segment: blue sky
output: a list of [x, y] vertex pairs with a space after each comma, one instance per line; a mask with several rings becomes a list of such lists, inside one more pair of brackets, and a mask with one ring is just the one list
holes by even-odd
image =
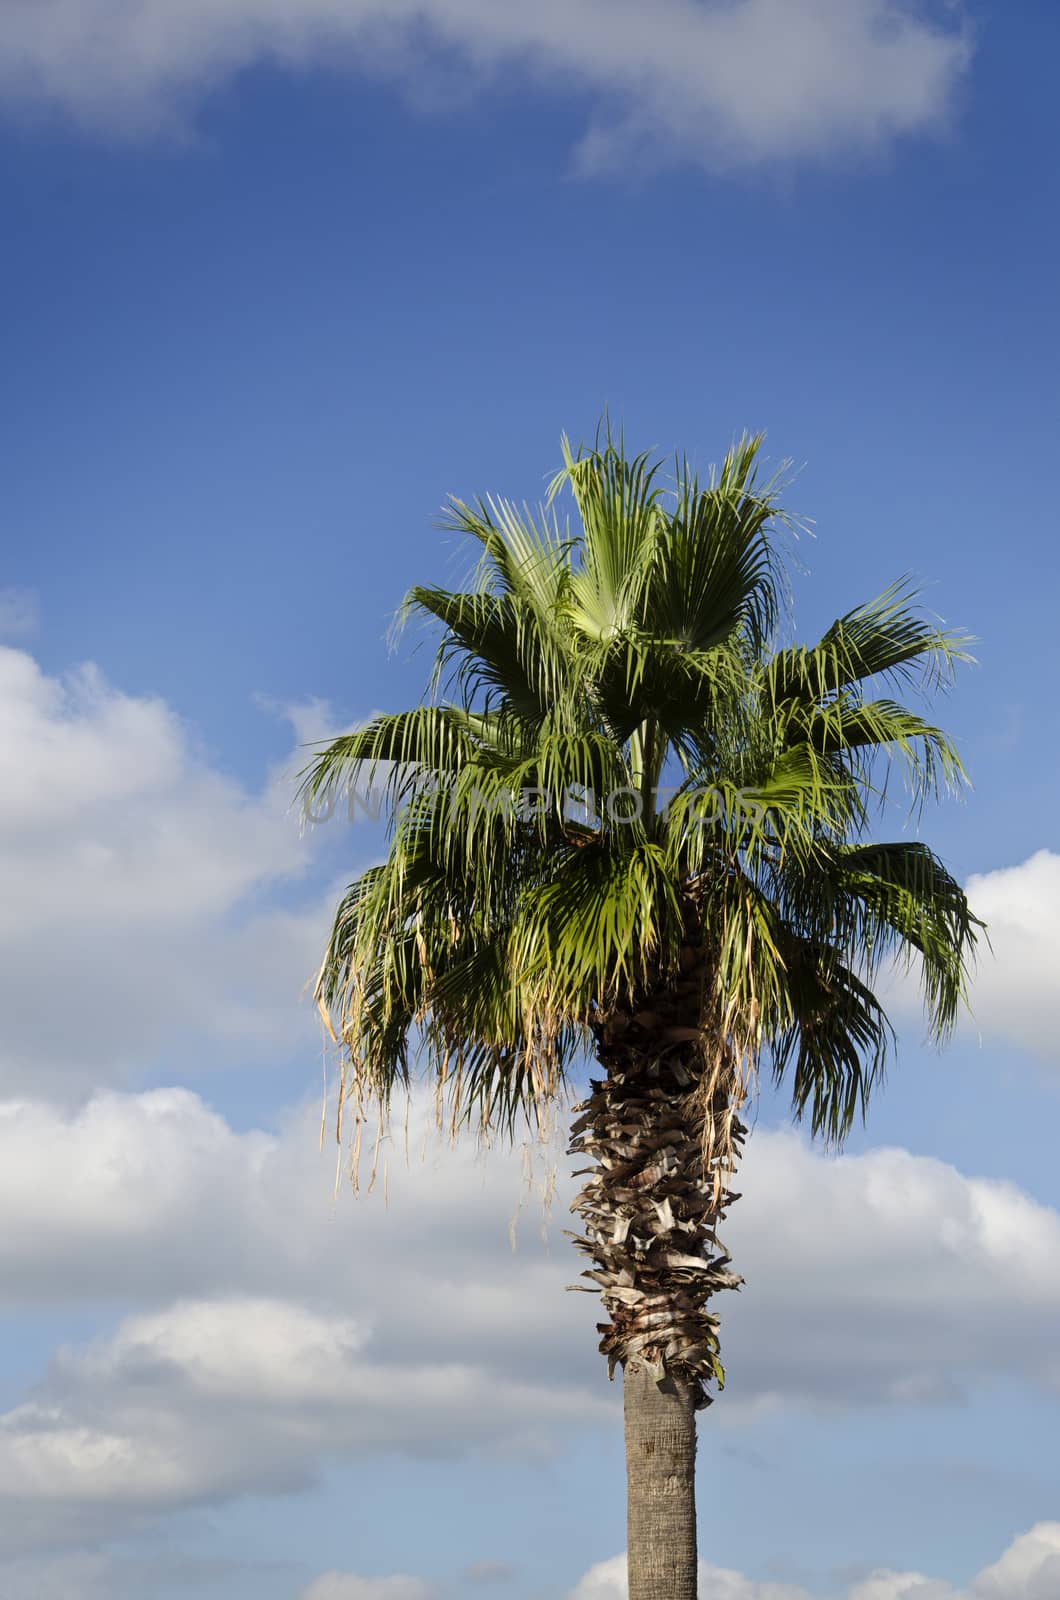
[[612, 1596], [623, 1537], [620, 1430], [593, 1343], [591, 1307], [560, 1292], [570, 1273], [558, 1214], [545, 1249], [532, 1199], [509, 1253], [519, 1160], [434, 1154], [390, 1176], [391, 1204], [332, 1197], [331, 1163], [315, 1154], [322, 1044], [301, 994], [337, 887], [379, 849], [370, 825], [299, 831], [288, 809], [300, 741], [420, 695], [430, 658], [385, 636], [406, 587], [460, 574], [467, 559], [435, 525], [447, 494], [540, 495], [563, 432], [587, 436], [606, 405], [635, 445], [682, 448], [705, 467], [743, 429], [766, 429], [768, 457], [797, 464], [788, 502], [816, 525], [794, 585], [798, 632], [808, 636], [903, 573], [923, 581], [928, 605], [978, 636], [977, 661], [945, 703], [975, 787], [925, 826], [991, 920], [996, 953], [976, 982], [976, 1018], [940, 1059], [902, 1008], [902, 1054], [871, 1125], [838, 1166], [783, 1132], [783, 1105], [765, 1096], [732, 1233], [749, 1286], [726, 1320], [731, 1389], [702, 1425], [701, 1544], [725, 1600], [1027, 1600], [1060, 1593], [1055, 1324], [1060, 1305], [1057, 745], [1053, 456], [1058, 416], [1056, 7], [1039, 3], [921, 5], [912, 0], [567, 1], [368, 4], [150, 1], [131, 16], [114, 0], [0, 5], [0, 189], [4, 323], [0, 717], [3, 771], [0, 1072], [5, 1330], [0, 1340], [0, 1489], [6, 1600], [221, 1593], [279, 1600], [426, 1600], [427, 1595]]

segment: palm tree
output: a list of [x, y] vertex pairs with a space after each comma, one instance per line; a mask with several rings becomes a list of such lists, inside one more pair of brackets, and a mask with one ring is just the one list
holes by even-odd
[[[442, 624], [432, 694], [414, 710], [380, 716], [319, 752], [302, 777], [305, 803], [319, 806], [354, 784], [383, 783], [391, 825], [386, 859], [360, 876], [340, 902], [315, 993], [344, 1055], [341, 1099], [373, 1100], [384, 1119], [395, 1088], [429, 1076], [454, 1123], [513, 1132], [523, 1118], [545, 1123], [586, 1051], [600, 1066], [573, 1123], [572, 1144], [588, 1180], [575, 1201], [590, 1290], [602, 1294], [601, 1352], [623, 1373], [627, 1454], [630, 1600], [693, 1600], [697, 1583], [694, 1471], [696, 1414], [723, 1383], [714, 1295], [739, 1284], [717, 1235], [745, 1130], [740, 1116], [760, 1069], [789, 1088], [795, 1116], [839, 1143], [879, 1082], [893, 1035], [872, 981], [893, 959], [918, 965], [931, 1033], [946, 1036], [961, 1001], [978, 925], [957, 882], [922, 842], [876, 843], [869, 835], [892, 769], [901, 769], [914, 806], [964, 780], [958, 756], [946, 734], [892, 697], [895, 684], [941, 685], [967, 642], [924, 619], [904, 585], [844, 615], [811, 648], [777, 643], [786, 612], [782, 539], [793, 523], [778, 504], [778, 482], [758, 483], [759, 438], [743, 439], [705, 483], [679, 458], [669, 491], [649, 456], [628, 457], [606, 427], [589, 450], [570, 450], [538, 514], [497, 499], [450, 505], [446, 524], [478, 542], [480, 561], [467, 589], [412, 588], [404, 609]], [[573, 499], [574, 528], [558, 517], [562, 496]]]

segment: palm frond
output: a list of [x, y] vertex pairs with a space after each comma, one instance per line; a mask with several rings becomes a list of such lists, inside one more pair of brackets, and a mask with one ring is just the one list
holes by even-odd
[[968, 646], [973, 642], [970, 635], [941, 628], [916, 609], [917, 589], [907, 580], [899, 581], [873, 600], [838, 618], [814, 647], [794, 646], [778, 652], [767, 667], [767, 683], [774, 706], [822, 704], [841, 692], [880, 677], [896, 685], [913, 684], [930, 691], [948, 684], [958, 663], [969, 661]]
[[[540, 1118], [572, 1062], [615, 1013], [672, 984], [700, 998], [695, 1036], [715, 1032], [715, 1061], [769, 1060], [815, 1129], [839, 1139], [879, 1078], [892, 1036], [871, 982], [885, 960], [919, 965], [930, 1029], [941, 1038], [954, 1024], [980, 928], [959, 885], [924, 845], [871, 842], [891, 772], [900, 774], [915, 806], [964, 782], [959, 755], [946, 733], [897, 698], [900, 685], [937, 689], [966, 657], [968, 639], [925, 618], [906, 583], [841, 616], [815, 646], [774, 648], [786, 602], [783, 543], [794, 522], [780, 503], [780, 480], [759, 481], [761, 439], [745, 436], [704, 481], [681, 459], [670, 491], [653, 455], [630, 456], [606, 423], [590, 450], [562, 444], [563, 464], [539, 513], [498, 498], [450, 502], [446, 522], [478, 545], [477, 574], [466, 590], [413, 587], [404, 608], [440, 628], [433, 703], [373, 721], [315, 752], [300, 780], [304, 802], [317, 806], [362, 783], [383, 789], [391, 822], [386, 860], [353, 884], [339, 907], [316, 988], [360, 1090], [384, 1104], [417, 1063], [443, 1087], [452, 1115], [513, 1124], [519, 1110]], [[559, 497], [570, 496], [575, 529], [560, 522]]]
[[850, 1130], [859, 1112], [865, 1113], [874, 1087], [881, 1081], [894, 1040], [893, 1030], [877, 997], [838, 956], [833, 946], [791, 938], [786, 949], [787, 1025], [778, 1027], [770, 1042], [774, 1080], [788, 1083], [796, 1118], [808, 1117], [813, 1132], [839, 1145]]

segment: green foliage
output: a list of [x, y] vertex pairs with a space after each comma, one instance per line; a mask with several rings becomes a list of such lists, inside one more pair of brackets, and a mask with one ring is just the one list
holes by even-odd
[[[903, 584], [838, 619], [816, 646], [781, 646], [777, 635], [786, 612], [783, 539], [794, 524], [778, 504], [779, 484], [757, 482], [758, 438], [744, 438], [705, 483], [681, 460], [667, 491], [657, 460], [628, 456], [606, 429], [588, 451], [563, 446], [564, 464], [538, 514], [498, 500], [451, 504], [448, 522], [482, 547], [478, 571], [468, 592], [414, 587], [403, 610], [442, 625], [432, 703], [378, 719], [318, 752], [302, 777], [303, 800], [316, 807], [369, 780], [385, 783], [392, 827], [385, 861], [354, 883], [340, 905], [317, 985], [318, 1000], [344, 1047], [353, 1088], [384, 1108], [418, 1062], [434, 1077], [456, 1120], [472, 1116], [510, 1131], [522, 1115], [540, 1116], [606, 1014], [675, 979], [690, 906], [706, 928], [710, 991], [704, 998], [704, 1026], [721, 1032], [713, 1047], [789, 1082], [796, 1113], [839, 1141], [883, 1071], [892, 1031], [871, 985], [886, 961], [912, 962], [920, 971], [930, 1030], [941, 1039], [955, 1023], [979, 926], [959, 886], [926, 845], [872, 843], [871, 829], [897, 771], [914, 807], [964, 781], [958, 754], [944, 732], [890, 696], [904, 688], [936, 689], [948, 681], [968, 642], [931, 624]], [[558, 520], [563, 497], [573, 502], [574, 529]]]

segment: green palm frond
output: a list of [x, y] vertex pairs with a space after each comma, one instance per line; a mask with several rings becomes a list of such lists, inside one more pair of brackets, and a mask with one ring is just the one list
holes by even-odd
[[719, 474], [702, 486], [686, 460], [677, 464], [676, 505], [660, 541], [645, 601], [645, 622], [655, 634], [661, 633], [679, 650], [707, 651], [738, 636], [756, 654], [767, 646], [778, 622], [784, 575], [775, 546], [776, 532], [791, 521], [778, 504], [776, 481], [758, 490], [755, 471], [762, 442], [761, 435], [745, 438], [727, 454]]
[[859, 1113], [865, 1114], [872, 1091], [882, 1078], [895, 1035], [878, 998], [839, 957], [834, 946], [792, 939], [786, 948], [787, 1025], [778, 1027], [770, 1040], [773, 1074], [777, 1083], [788, 1081], [796, 1118], [808, 1117], [813, 1132], [838, 1145], [849, 1131]]
[[[383, 789], [391, 823], [386, 859], [356, 881], [339, 907], [317, 985], [317, 997], [345, 1051], [351, 1083], [384, 1106], [418, 1064], [447, 1096], [452, 1114], [513, 1128], [519, 1115], [542, 1116], [568, 1070], [614, 1012], [679, 979], [691, 926], [703, 961], [701, 1032], [714, 1034], [720, 1060], [769, 1061], [815, 1129], [840, 1139], [883, 1071], [891, 1030], [871, 983], [885, 961], [909, 962], [920, 970], [930, 1030], [943, 1037], [961, 1006], [979, 927], [960, 886], [923, 844], [875, 844], [871, 833], [894, 772], [917, 805], [964, 782], [959, 756], [945, 732], [896, 698], [902, 685], [937, 689], [967, 655], [967, 639], [923, 617], [907, 584], [841, 616], [812, 648], [777, 639], [787, 609], [783, 545], [794, 523], [780, 504], [780, 481], [759, 482], [760, 438], [744, 437], [703, 481], [680, 459], [670, 488], [655, 457], [631, 456], [606, 425], [590, 449], [563, 444], [563, 464], [539, 513], [496, 499], [451, 502], [446, 524], [475, 540], [481, 554], [469, 588], [414, 587], [404, 607], [440, 628], [434, 703], [374, 720], [315, 753], [301, 779], [304, 802], [315, 806], [366, 783]], [[558, 518], [560, 497], [570, 497], [573, 531]]]
[[561, 442], [564, 465], [549, 487], [550, 506], [564, 486], [570, 489], [580, 521], [579, 564], [571, 578], [571, 615], [575, 626], [584, 639], [603, 644], [632, 625], [638, 613], [638, 604], [655, 558], [655, 545], [665, 526], [661, 511], [661, 490], [657, 482], [660, 465], [647, 453], [627, 459], [620, 439], [616, 442], [608, 425], [598, 437], [594, 450], [574, 452], [566, 436]]
[[383, 787], [392, 805], [397, 805], [410, 786], [419, 780], [455, 774], [483, 747], [487, 748], [495, 730], [488, 716], [472, 716], [452, 706], [420, 706], [408, 712], [378, 716], [365, 726], [330, 742], [300, 775], [298, 797], [307, 812], [355, 791]]
[[587, 1027], [595, 1008], [607, 1009], [622, 997], [631, 998], [655, 970], [673, 970], [679, 944], [681, 920], [677, 890], [660, 847], [638, 837], [630, 847], [620, 851], [608, 848], [604, 840], [571, 849], [560, 870], [524, 897], [510, 954], [531, 994], [538, 989], [545, 1004]]
[[869, 970], [875, 970], [882, 958], [894, 956], [919, 969], [931, 1031], [941, 1038], [951, 1030], [964, 1000], [977, 937], [985, 925], [972, 913], [963, 889], [929, 848], [916, 841], [849, 846], [836, 852], [835, 871], [843, 897], [838, 913], [848, 946], [859, 951]]
[[808, 704], [825, 702], [834, 695], [875, 678], [932, 689], [948, 684], [958, 663], [969, 661], [970, 636], [938, 627], [916, 609], [917, 589], [906, 579], [890, 587], [874, 600], [855, 609], [835, 621], [815, 647], [791, 646], [775, 654], [767, 674], [773, 702], [778, 708], [792, 701]]

